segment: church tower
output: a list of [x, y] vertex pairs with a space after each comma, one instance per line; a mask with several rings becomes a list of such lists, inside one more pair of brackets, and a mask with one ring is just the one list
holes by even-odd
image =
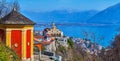
[[53, 21], [52, 24], [52, 29], [56, 29], [55, 23]]
[[50, 31], [51, 35], [54, 37], [62, 37], [63, 36], [63, 32], [61, 31], [56, 27], [54, 22], [52, 22], [52, 27]]

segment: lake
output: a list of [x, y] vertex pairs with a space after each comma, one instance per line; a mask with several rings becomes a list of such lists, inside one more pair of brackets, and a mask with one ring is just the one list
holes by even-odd
[[[67, 26], [69, 25], [64, 25], [60, 26], [62, 25], [57, 25], [57, 28], [64, 32], [65, 37], [66, 36], [70, 36], [76, 38], [86, 38], [91, 39], [92, 42], [95, 42], [105, 47], [109, 46], [114, 39], [115, 35], [117, 35], [119, 33], [120, 29], [119, 30], [119, 25], [112, 25], [98, 26], [90, 26], [86, 25], [88, 26], [82, 25], [83, 26], [79, 25], [76, 25], [78, 26], [74, 25], [69, 26], [71, 25]], [[39, 25], [41, 26], [35, 26], [35, 30], [43, 30], [45, 28], [49, 28], [47, 27], [51, 28], [51, 26], [43, 26]]]

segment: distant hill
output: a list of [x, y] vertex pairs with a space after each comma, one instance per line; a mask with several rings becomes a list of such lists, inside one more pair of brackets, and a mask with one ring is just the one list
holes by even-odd
[[88, 20], [87, 22], [92, 23], [103, 23], [112, 24], [116, 24], [120, 23], [120, 3], [118, 4], [117, 4], [106, 9], [100, 12]]
[[71, 12], [63, 10], [58, 10], [58, 11], [44, 12], [37, 12], [39, 13], [34, 12], [30, 12], [22, 11], [23, 14], [34, 21], [38, 23], [39, 22], [54, 22], [52, 21], [57, 22], [86, 22], [86, 20], [87, 20], [96, 14], [98, 11], [93, 10], [85, 11], [75, 12]]

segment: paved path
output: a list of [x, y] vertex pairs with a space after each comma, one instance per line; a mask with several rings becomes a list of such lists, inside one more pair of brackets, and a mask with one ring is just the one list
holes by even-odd
[[[50, 59], [49, 60], [49, 56], [43, 55], [42, 53], [41, 57], [41, 61], [55, 61]], [[34, 55], [34, 61], [39, 61], [39, 55]]]

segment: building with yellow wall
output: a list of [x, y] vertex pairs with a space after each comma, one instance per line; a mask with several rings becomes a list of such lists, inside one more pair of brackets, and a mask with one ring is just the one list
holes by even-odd
[[6, 45], [7, 46], [13, 49], [16, 53], [21, 59], [23, 61], [28, 60], [26, 61], [31, 61], [35, 60], [33, 58], [33, 36], [34, 24], [36, 24], [29, 19], [23, 15], [19, 13], [19, 12], [14, 9], [9, 13], [9, 14], [5, 16], [1, 19], [0, 20], [0, 41]]

